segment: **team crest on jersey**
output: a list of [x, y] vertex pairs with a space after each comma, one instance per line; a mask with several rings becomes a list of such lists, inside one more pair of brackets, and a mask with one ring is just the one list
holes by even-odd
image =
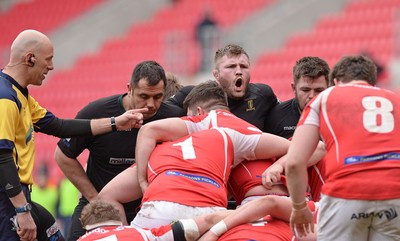
[[247, 99], [247, 107], [246, 111], [254, 111], [256, 109], [254, 105], [253, 99]]

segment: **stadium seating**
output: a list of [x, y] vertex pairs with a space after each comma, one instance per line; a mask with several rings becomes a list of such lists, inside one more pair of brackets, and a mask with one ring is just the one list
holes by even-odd
[[[281, 100], [291, 99], [293, 96], [290, 86], [292, 76], [291, 72], [296, 60], [304, 56], [318, 56], [327, 60], [331, 67], [341, 56], [351, 54], [368, 53], [376, 61], [385, 67], [393, 57], [395, 14], [399, 11], [400, 5], [400, 0], [383, 1], [377, 0], [360, 0], [349, 3], [342, 12], [324, 17], [317, 22], [312, 30], [291, 36], [282, 48], [271, 53], [266, 53], [259, 58], [253, 69], [252, 78], [253, 80], [270, 84]], [[385, 85], [390, 77], [385, 72], [380, 78], [378, 84]]]
[[105, 0], [87, 0], [83, 1], [79, 0], [68, 0], [68, 2], [61, 0], [35, 0], [33, 1], [25, 1], [14, 6], [8, 11], [1, 14], [0, 17], [0, 28], [5, 34], [0, 39], [0, 46], [4, 45], [9, 46], [18, 33], [25, 29], [35, 29], [45, 33], [49, 33], [68, 21], [94, 6], [104, 1]]

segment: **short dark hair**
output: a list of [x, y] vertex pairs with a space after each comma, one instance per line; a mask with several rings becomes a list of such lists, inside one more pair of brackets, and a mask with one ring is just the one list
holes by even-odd
[[377, 70], [376, 66], [373, 61], [369, 58], [365, 56], [359, 55], [354, 56], [345, 56], [340, 59], [334, 67], [330, 75], [330, 80], [333, 84], [333, 79], [337, 79], [339, 81], [343, 83], [347, 83], [353, 80], [362, 80], [367, 81], [370, 85], [375, 85], [377, 80]]
[[219, 108], [228, 109], [227, 97], [226, 94], [220, 85], [216, 81], [211, 80], [201, 83], [194, 87], [186, 97], [183, 103], [183, 106], [185, 110], [191, 109], [194, 113], [196, 109], [199, 105], [200, 106], [207, 111]]
[[136, 65], [133, 71], [130, 82], [131, 87], [134, 88], [138, 85], [139, 81], [144, 78], [148, 81], [148, 85], [153, 86], [157, 85], [160, 81], [163, 81], [164, 85], [164, 89], [167, 84], [166, 76], [165, 72], [163, 68], [160, 64], [155, 61], [151, 60], [147, 60], [149, 61], [143, 61]]
[[248, 54], [247, 53], [241, 46], [234, 44], [229, 44], [224, 47], [217, 50], [214, 59], [214, 63], [216, 64], [219, 59], [226, 55], [229, 56], [237, 56], [243, 54], [244, 54], [250, 59]]
[[326, 81], [326, 84], [329, 85], [329, 74], [330, 70], [329, 66], [326, 61], [318, 57], [307, 56], [302, 58], [297, 61], [293, 68], [293, 77], [295, 85], [298, 83], [301, 77], [308, 77], [312, 79], [319, 78], [320, 76], [324, 76]]

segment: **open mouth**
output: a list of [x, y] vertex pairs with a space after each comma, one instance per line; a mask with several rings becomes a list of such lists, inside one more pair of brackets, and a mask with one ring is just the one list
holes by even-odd
[[236, 80], [235, 85], [237, 87], [241, 87], [243, 83], [243, 80], [240, 78]]

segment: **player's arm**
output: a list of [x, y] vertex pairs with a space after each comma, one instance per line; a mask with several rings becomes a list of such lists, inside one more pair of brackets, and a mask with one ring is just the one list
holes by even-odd
[[148, 123], [140, 128], [138, 135], [135, 153], [135, 157], [137, 165], [138, 176], [138, 180], [143, 193], [144, 193], [148, 185], [147, 176], [147, 165], [151, 154], [155, 147], [157, 142], [172, 141], [182, 137], [189, 134], [185, 123], [182, 119], [178, 118], [168, 118], [164, 119], [155, 121]]
[[[6, 194], [15, 208], [20, 208], [26, 205], [27, 201], [24, 195], [22, 190], [19, 176], [16, 168], [12, 150], [0, 149], [0, 186], [4, 189]], [[19, 229], [17, 230], [19, 235], [21, 239], [26, 240], [34, 240], [36, 237], [36, 226], [31, 215], [29, 211], [28, 212], [18, 213], [17, 217]]]
[[98, 193], [86, 174], [84, 168], [81, 164], [78, 159], [68, 157], [57, 145], [55, 152], [55, 159], [58, 165], [64, 174], [89, 202], [97, 198]]
[[118, 130], [127, 130], [133, 128], [140, 128], [143, 122], [143, 117], [142, 112], [148, 111], [146, 107], [141, 109], [136, 109], [127, 111], [123, 114], [119, 116], [110, 118], [104, 118], [88, 120], [82, 119], [63, 119], [55, 118], [45, 125], [39, 122], [35, 124], [35, 130], [48, 134], [53, 135], [59, 137], [75, 137], [89, 135], [98, 135]]
[[[310, 158], [318, 144], [319, 138], [319, 127], [314, 125], [301, 125], [296, 128], [288, 153], [285, 171], [287, 180], [288, 189], [293, 205], [292, 215], [290, 220], [292, 232], [299, 234], [297, 236], [302, 237], [314, 229], [313, 215], [307, 207], [304, 195], [308, 184], [307, 171], [307, 162]], [[304, 224], [306, 228], [302, 228]]]
[[[126, 111], [125, 113], [119, 116], [114, 118], [110, 118], [92, 119], [91, 122], [91, 130], [93, 135], [98, 135], [106, 133], [117, 130], [128, 130], [134, 128], [140, 128], [143, 123], [143, 117], [142, 113], [148, 111], [147, 107], [140, 109], [134, 109]], [[115, 128], [112, 127], [115, 126]]]
[[288, 222], [290, 216], [291, 210], [291, 202], [289, 198], [276, 196], [265, 196], [260, 198], [259, 198], [245, 204], [236, 209], [221, 221], [212, 227], [209, 232], [203, 235], [200, 240], [204, 240], [210, 241], [217, 240], [219, 236], [220, 236], [227, 231], [239, 225], [252, 222], [262, 218], [267, 215], [270, 215]]
[[130, 202], [140, 198], [142, 196], [142, 192], [139, 185], [137, 175], [137, 169], [135, 165], [126, 169], [115, 177], [103, 187], [98, 196], [100, 198], [111, 202], [119, 209], [123, 223], [127, 225], [126, 215], [122, 204]]
[[[264, 196], [249, 202], [241, 206], [237, 209], [230, 213], [225, 217], [218, 223], [211, 227], [209, 231], [204, 234], [199, 240], [210, 241], [217, 240], [219, 236], [220, 236], [227, 231], [237, 226], [244, 224], [253, 222], [258, 220], [268, 215], [269, 215], [287, 222], [290, 218], [292, 210], [292, 203], [290, 198], [278, 196], [274, 196]], [[316, 241], [315, 231], [314, 229], [314, 234], [309, 234], [305, 237], [298, 239], [301, 241]]]
[[279, 158], [283, 156], [287, 153], [290, 143], [290, 141], [282, 137], [275, 135], [267, 133], [262, 133], [262, 134], [259, 140], [255, 149], [255, 159], [262, 159]]
[[[284, 155], [276, 161], [262, 173], [262, 182], [265, 187], [270, 188], [272, 187], [273, 183], [274, 183], [280, 180], [280, 175], [283, 174], [287, 158], [287, 155]], [[307, 163], [307, 167], [309, 167], [316, 164], [317, 163], [325, 156], [326, 152], [325, 144], [321, 141], [320, 140], [317, 146], [317, 147], [310, 158]]]

